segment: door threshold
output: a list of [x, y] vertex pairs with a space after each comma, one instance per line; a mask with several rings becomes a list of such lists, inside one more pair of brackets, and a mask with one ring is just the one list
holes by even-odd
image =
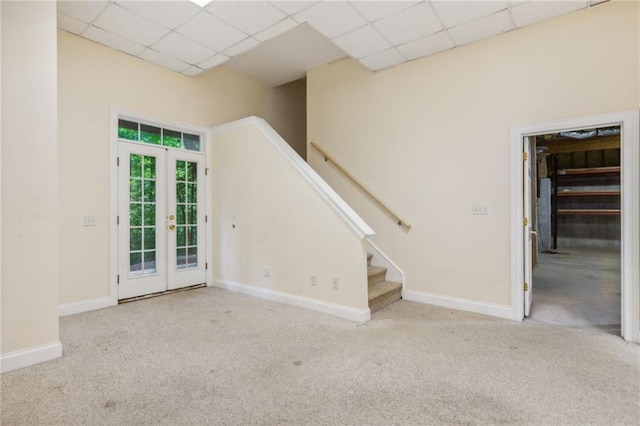
[[206, 287], [206, 283], [205, 283], [184, 287], [177, 289], [170, 290], [143, 295], [119, 300], [117, 304], [122, 304], [140, 300], [151, 298], [164, 295], [185, 291]]

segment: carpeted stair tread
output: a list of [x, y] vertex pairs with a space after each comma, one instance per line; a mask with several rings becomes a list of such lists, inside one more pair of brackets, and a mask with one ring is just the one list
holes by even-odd
[[368, 298], [370, 310], [372, 313], [385, 307], [396, 301], [401, 299], [401, 294], [402, 284], [397, 282], [384, 281], [369, 286]]
[[384, 267], [372, 266], [368, 266], [367, 271], [368, 279], [368, 283], [369, 287], [375, 284], [385, 281], [386, 273], [388, 269]]

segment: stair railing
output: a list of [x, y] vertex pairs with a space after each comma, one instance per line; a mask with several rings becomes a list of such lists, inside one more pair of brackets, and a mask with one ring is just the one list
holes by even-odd
[[310, 142], [310, 145], [320, 153], [324, 158], [325, 162], [329, 161], [343, 174], [353, 182], [366, 194], [389, 215], [393, 218], [396, 224], [408, 230], [411, 228], [411, 224], [402, 218], [392, 210], [364, 185], [359, 180], [353, 176], [341, 165], [314, 142]]

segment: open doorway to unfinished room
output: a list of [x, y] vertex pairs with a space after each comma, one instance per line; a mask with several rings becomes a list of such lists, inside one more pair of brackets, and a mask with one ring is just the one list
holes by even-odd
[[612, 334], [621, 335], [621, 243], [620, 126], [614, 126], [540, 135], [531, 139], [535, 156], [535, 175], [532, 201], [534, 205], [537, 248], [534, 248], [534, 266], [532, 280], [534, 297], [529, 316], [532, 320], [568, 326], [600, 328]]

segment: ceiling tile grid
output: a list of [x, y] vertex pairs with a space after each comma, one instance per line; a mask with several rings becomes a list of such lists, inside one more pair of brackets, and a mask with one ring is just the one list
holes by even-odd
[[[153, 1], [124, 0], [120, 1], [58, 1], [58, 28], [189, 76], [195, 76], [254, 49], [259, 49], [302, 24], [309, 24], [337, 47], [372, 71], [377, 71], [570, 13], [599, 4], [604, 0], [540, 1], [498, 0], [482, 1], [444, 0], [365, 0], [337, 1], [245, 1], [213, 0], [201, 7], [189, 0]], [[295, 52], [291, 52], [291, 60], [295, 61]]]

